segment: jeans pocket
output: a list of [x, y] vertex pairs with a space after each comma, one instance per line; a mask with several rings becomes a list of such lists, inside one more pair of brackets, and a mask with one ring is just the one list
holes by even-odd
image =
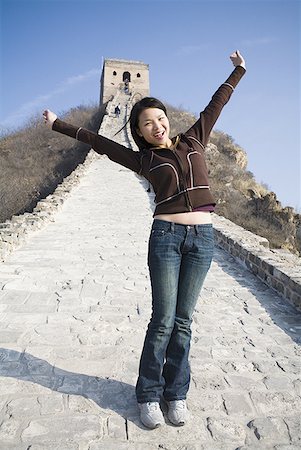
[[155, 220], [152, 226], [151, 232], [150, 234], [150, 238], [154, 238], [157, 237], [159, 238], [165, 236], [171, 232], [170, 227], [170, 223], [168, 222], [161, 221]]
[[153, 238], [157, 237], [161, 237], [165, 236], [168, 232], [167, 230], [161, 229], [153, 229], [151, 232], [151, 236], [149, 237]]
[[209, 242], [214, 243], [214, 236], [213, 229], [208, 229], [204, 232], [202, 232], [202, 235], [203, 239], [204, 239]]
[[198, 235], [198, 240], [201, 247], [201, 248], [206, 249], [209, 253], [213, 252], [214, 244], [214, 234], [213, 227], [202, 227], [199, 232]]

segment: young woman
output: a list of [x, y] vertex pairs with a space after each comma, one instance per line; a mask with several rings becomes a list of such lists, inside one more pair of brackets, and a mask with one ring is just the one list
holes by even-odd
[[238, 50], [229, 56], [235, 68], [228, 78], [217, 90], [197, 121], [188, 131], [173, 138], [169, 137], [170, 129], [165, 107], [157, 98], [145, 97], [133, 106], [130, 116], [130, 127], [133, 138], [139, 149], [138, 153], [111, 140], [82, 128], [75, 127], [58, 119], [54, 113], [48, 110], [43, 113], [45, 121], [52, 129], [77, 139], [90, 145], [98, 153], [105, 154], [112, 160], [144, 176], [152, 185], [156, 195], [155, 199], [156, 207], [149, 241], [148, 260], [152, 291], [152, 315], [148, 327], [141, 357], [136, 392], [142, 423], [149, 428], [156, 428], [165, 422], [160, 406], [160, 401], [164, 399], [168, 408], [168, 417], [171, 423], [177, 426], [185, 425], [188, 415], [186, 398], [190, 382], [190, 370], [188, 358], [190, 348], [192, 315], [213, 255], [213, 232], [210, 213], [214, 210], [215, 203], [208, 184], [208, 177], [204, 154], [204, 150], [208, 142], [210, 133], [224, 106], [228, 101], [234, 89], [245, 72], [245, 62]]

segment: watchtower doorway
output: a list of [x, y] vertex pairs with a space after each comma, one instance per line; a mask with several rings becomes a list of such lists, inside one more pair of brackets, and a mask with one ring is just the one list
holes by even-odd
[[123, 74], [123, 82], [127, 82], [125, 81], [131, 82], [131, 74], [127, 71], [126, 70]]

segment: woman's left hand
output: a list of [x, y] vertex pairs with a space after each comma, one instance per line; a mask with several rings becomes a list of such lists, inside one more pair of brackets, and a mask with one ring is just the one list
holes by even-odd
[[241, 67], [245, 68], [245, 61], [243, 57], [240, 53], [239, 50], [237, 50], [231, 54], [230, 57], [230, 58], [232, 62], [235, 67], [238, 66], [243, 66]]
[[57, 115], [51, 111], [47, 109], [43, 112], [43, 116], [45, 124], [51, 128], [54, 122], [57, 118]]

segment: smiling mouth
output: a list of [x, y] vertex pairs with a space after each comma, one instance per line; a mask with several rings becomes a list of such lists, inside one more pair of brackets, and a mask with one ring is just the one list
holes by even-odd
[[159, 139], [163, 138], [165, 131], [163, 130], [162, 132], [158, 133], [157, 133], [153, 136], [157, 139]]

